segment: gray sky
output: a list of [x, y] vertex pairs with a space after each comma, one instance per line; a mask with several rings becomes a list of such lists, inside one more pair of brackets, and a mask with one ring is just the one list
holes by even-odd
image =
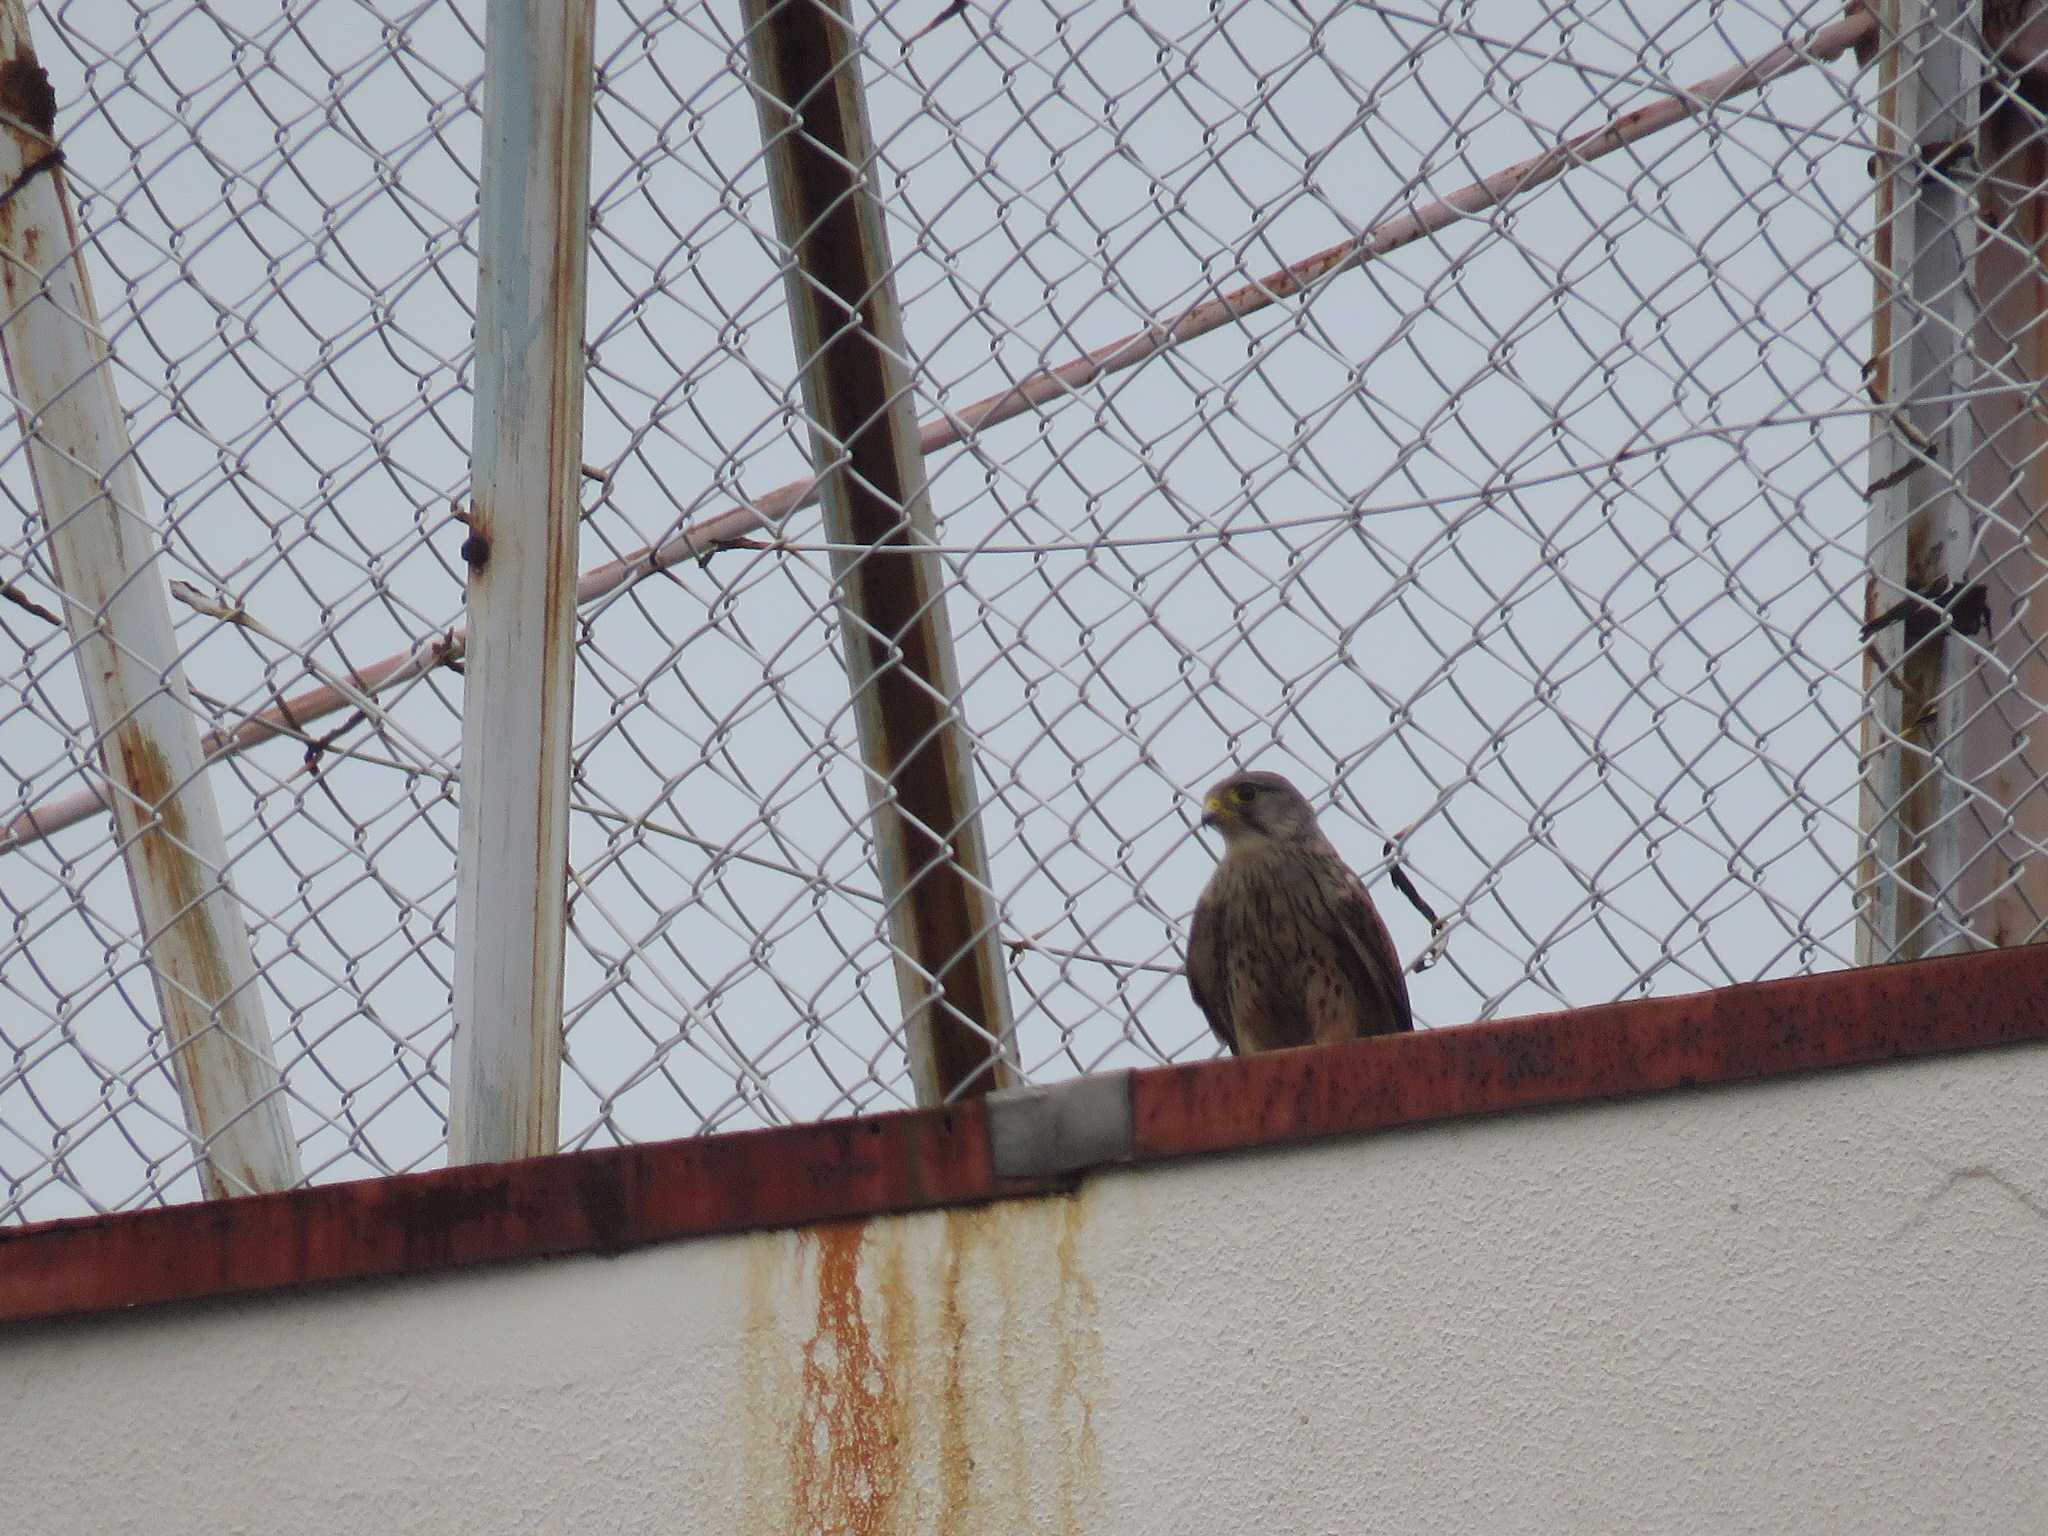
[[[1212, 1052], [1178, 975], [1182, 922], [1210, 865], [1187, 797], [1233, 763], [1278, 767], [1312, 788], [1333, 839], [1364, 870], [1406, 825], [1414, 875], [1453, 923], [1447, 960], [1412, 982], [1418, 1016], [1431, 1026], [1848, 964], [1860, 601], [1869, 191], [1853, 61], [1802, 73], [1416, 246], [933, 458], [930, 468], [1006, 937], [1039, 939], [1010, 977], [1023, 1065], [1036, 1078]], [[482, 4], [230, 3], [201, 10], [102, 0], [33, 14], [169, 577], [232, 595], [291, 647], [191, 614], [178, 631], [209, 725], [307, 684], [305, 665], [360, 667], [457, 622], [469, 407]], [[975, 5], [903, 55], [899, 39], [943, 7], [918, 0], [872, 22], [866, 72], [923, 419], [1311, 253], [1837, 14], [1839, 7], [1585, 1], [1543, 22], [1527, 7]], [[721, 553], [585, 610], [579, 674], [564, 1144], [657, 1138], [906, 1103], [891, 977], [859, 818], [864, 801], [814, 511], [789, 523], [794, 550]], [[737, 6], [601, 1], [585, 458], [613, 472], [589, 497], [581, 564], [593, 565], [802, 475], [806, 461], [753, 104], [735, 73]], [[275, 744], [213, 771], [310, 1170], [327, 1179], [438, 1163], [448, 1046], [460, 678], [441, 672], [408, 688], [313, 781]], [[60, 1134], [70, 1180], [102, 1205], [194, 1194], [119, 864], [98, 820], [3, 860], [0, 1047], [0, 1219], [71, 1214], [85, 1202], [49, 1172]], [[88, 735], [65, 639], [19, 609], [0, 607], [2, 812], [78, 789]], [[5, 573], [47, 599], [48, 566], [23, 457], [8, 450]], [[1374, 888], [1406, 954], [1427, 934], [1384, 880]]]

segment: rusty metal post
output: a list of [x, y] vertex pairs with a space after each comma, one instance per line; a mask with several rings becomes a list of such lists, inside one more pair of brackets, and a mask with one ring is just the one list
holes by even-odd
[[1970, 721], [1964, 770], [1979, 792], [1971, 806], [1973, 844], [1958, 876], [1958, 903], [1968, 915], [1977, 941], [1998, 946], [2035, 942], [2048, 924], [2048, 733], [2041, 724], [2048, 702], [2048, 471], [2048, 237], [2048, 41], [2048, 2], [1986, 5], [1987, 42], [1998, 60], [1998, 91], [1990, 95], [1978, 150], [1982, 173], [1978, 202], [1986, 233], [1977, 255], [1979, 394], [1974, 406], [1980, 450], [1969, 468], [1968, 489], [1974, 507], [1985, 510], [1974, 577], [1983, 583], [1993, 664], [1972, 674], [1963, 714]]
[[1922, 957], [1986, 942], [1968, 875], [1987, 873], [1986, 787], [1972, 782], [1971, 763], [1990, 744], [1980, 739], [1994, 724], [1981, 705], [2000, 677], [1981, 675], [1987, 651], [1973, 636], [2010, 619], [2010, 609], [1986, 615], [1986, 509], [1972, 494], [1981, 473], [1982, 428], [1970, 399], [1981, 378], [1971, 342], [1978, 328], [1977, 267], [1982, 233], [1973, 198], [1979, 172], [1980, 93], [1988, 62], [1976, 0], [1881, 0], [1876, 172], [1878, 178], [1871, 390], [1874, 401], [1868, 543], [1858, 955], [1860, 963]]
[[1872, 583], [1867, 602], [1863, 908], [1857, 955], [1864, 963], [2038, 940], [2048, 919], [2048, 739], [2039, 728], [2048, 697], [2048, 608], [2038, 599], [2048, 572], [2048, 425], [2040, 403], [2048, 383], [2048, 145], [2037, 128], [2048, 108], [2048, 7], [2035, 0], [1981, 6], [1962, 0], [1890, 0], [1882, 11], [1873, 393], [1896, 408], [1875, 425], [1871, 522]]
[[494, 0], [487, 10], [477, 365], [470, 532], [465, 544], [468, 632], [459, 831], [454, 1061], [449, 1132], [450, 1163], [501, 1161], [553, 1152], [557, 1145], [581, 444], [594, 0]]
[[228, 881], [228, 851], [179, 657], [153, 528], [149, 522], [54, 138], [52, 90], [35, 57], [22, 0], [0, 2], [0, 291], [0, 340], [98, 750], [186, 1122], [201, 1153], [201, 1180], [208, 1197], [289, 1188], [302, 1178], [247, 931]]
[[919, 1103], [935, 1104], [1007, 1085], [1011, 1034], [1005, 971], [944, 594], [944, 580], [910, 390], [910, 368], [875, 178], [876, 161], [859, 66], [859, 37], [845, 0], [743, 0], [742, 10], [778, 229], [789, 256], [785, 274], [790, 318], [840, 605], [842, 641], [865, 766], [909, 1059]]

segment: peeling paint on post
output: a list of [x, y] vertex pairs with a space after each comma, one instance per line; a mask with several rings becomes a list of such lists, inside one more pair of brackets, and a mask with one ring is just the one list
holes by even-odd
[[487, 11], [477, 368], [470, 535], [466, 542], [468, 628], [460, 814], [454, 1056], [449, 1136], [451, 1163], [502, 1161], [553, 1152], [557, 1142], [582, 404], [594, 0], [494, 0]]
[[56, 151], [50, 87], [36, 60], [21, 0], [0, 0], [0, 189], [0, 343], [62, 592], [67, 625], [107, 779], [106, 788], [145, 944], [169, 1054], [209, 1197], [289, 1188], [302, 1177], [247, 934], [227, 879], [228, 856], [221, 819], [207, 782], [195, 713], [181, 669], [153, 529], [144, 516], [141, 488]]
[[1878, 291], [1873, 316], [1871, 391], [1873, 398], [1866, 624], [1873, 624], [1865, 650], [1859, 964], [1942, 953], [1967, 941], [1968, 923], [1954, 902], [1964, 784], [1954, 769], [1969, 656], [1951, 628], [1926, 635], [1902, 623], [1874, 623], [1916, 593], [1937, 594], [1961, 582], [1973, 556], [1972, 519], [1963, 481], [1978, 441], [1964, 396], [1971, 385], [1967, 339], [1976, 322], [1970, 274], [1977, 230], [1965, 184], [1975, 173], [1975, 158], [1937, 152], [1975, 139], [1978, 93], [1963, 86], [1964, 71], [1982, 66], [1972, 0], [1884, 0], [1881, 17], [1875, 251]]
[[877, 163], [867, 118], [855, 29], [842, 0], [743, 0], [750, 62], [779, 234], [791, 257], [784, 276], [793, 333], [841, 612], [841, 634], [873, 813], [873, 828], [911, 1069], [919, 1103], [931, 1105], [1007, 1085], [1010, 1011], [968, 735], [960, 715], [960, 692], [940, 560], [925, 547], [936, 543], [891, 260], [870, 169]]
[[1858, 962], [1866, 964], [2032, 941], [2048, 913], [2048, 863], [2038, 855], [2048, 818], [2048, 742], [2034, 742], [2048, 683], [2036, 600], [2043, 570], [2042, 367], [2039, 200], [2014, 178], [2040, 174], [2044, 161], [2027, 112], [1983, 89], [1996, 68], [1997, 38], [2035, 8], [1957, 0], [1886, 0], [1880, 11], [1874, 262], [1877, 273], [1870, 384], [1874, 404], [1869, 511]]

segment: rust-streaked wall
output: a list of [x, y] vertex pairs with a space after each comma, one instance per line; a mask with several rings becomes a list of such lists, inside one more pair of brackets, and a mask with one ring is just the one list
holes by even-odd
[[284, 1532], [1107, 1532], [1191, 1536], [1212, 1532], [2011, 1532], [2048, 1529], [2048, 1047], [2029, 1046], [1095, 1175], [1078, 1194], [568, 1259], [0, 1330], [0, 1433], [12, 1532]]

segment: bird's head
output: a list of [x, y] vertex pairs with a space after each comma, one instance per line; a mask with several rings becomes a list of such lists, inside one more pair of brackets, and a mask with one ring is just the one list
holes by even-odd
[[1249, 840], [1298, 841], [1318, 836], [1315, 814], [1305, 797], [1284, 776], [1268, 771], [1247, 771], [1231, 775], [1211, 786], [1204, 796], [1202, 825], [1219, 829], [1227, 846], [1236, 846]]

